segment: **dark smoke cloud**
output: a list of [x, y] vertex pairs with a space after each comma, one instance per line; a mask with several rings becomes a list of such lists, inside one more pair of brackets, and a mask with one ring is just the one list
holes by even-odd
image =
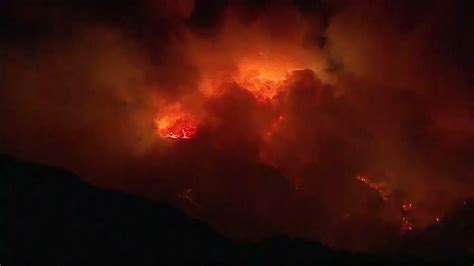
[[[6, 32], [1, 39], [0, 118], [4, 125], [0, 131], [0, 150], [21, 157], [64, 167], [81, 175], [90, 182], [173, 203], [235, 238], [251, 240], [274, 234], [310, 237], [338, 247], [353, 249], [379, 249], [400, 236], [401, 203], [410, 202], [415, 206], [414, 223], [420, 229], [431, 223], [459, 201], [474, 195], [474, 151], [472, 38], [469, 33], [470, 17], [467, 6], [460, 2], [440, 1], [322, 1], [309, 4], [302, 1], [265, 1], [261, 4], [226, 1], [183, 1], [104, 2], [97, 7], [79, 1], [68, 3], [7, 4], [2, 15]], [[154, 124], [156, 116], [167, 111], [166, 106], [176, 101], [199, 121], [196, 136], [185, 142], [160, 138]], [[270, 74], [289, 67], [292, 72], [276, 85], [278, 89], [272, 101], [261, 101], [247, 84], [240, 82], [240, 70], [256, 62], [263, 68], [270, 62], [277, 65]], [[366, 174], [373, 182], [383, 183], [390, 200], [383, 201], [378, 193], [355, 178]]]

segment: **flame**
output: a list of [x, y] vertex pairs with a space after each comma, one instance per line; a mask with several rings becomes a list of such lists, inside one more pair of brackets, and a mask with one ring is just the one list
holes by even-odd
[[190, 139], [196, 134], [197, 130], [197, 124], [195, 118], [191, 115], [183, 111], [181, 105], [177, 104], [166, 108], [158, 116], [155, 120], [155, 125], [157, 129], [157, 133], [163, 138], [178, 139]]
[[290, 60], [280, 57], [282, 56], [270, 58], [269, 54], [260, 53], [257, 57], [249, 58], [250, 57], [244, 58], [238, 63], [239, 75], [237, 79], [237, 83], [249, 91], [260, 101], [267, 101], [273, 99], [280, 91], [284, 82], [292, 71], [302, 68]]

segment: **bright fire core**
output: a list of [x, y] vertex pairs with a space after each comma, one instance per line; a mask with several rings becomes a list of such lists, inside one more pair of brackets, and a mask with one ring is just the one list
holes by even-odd
[[172, 108], [167, 112], [160, 115], [155, 119], [155, 125], [157, 129], [157, 133], [163, 138], [178, 139], [190, 139], [196, 134], [197, 128], [195, 121], [192, 116], [182, 111], [178, 108]]

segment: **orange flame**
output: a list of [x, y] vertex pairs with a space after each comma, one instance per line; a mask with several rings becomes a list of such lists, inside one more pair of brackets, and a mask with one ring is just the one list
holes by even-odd
[[183, 111], [180, 105], [173, 105], [173, 106], [166, 108], [164, 112], [158, 116], [155, 120], [155, 125], [157, 129], [157, 133], [163, 138], [178, 139], [190, 139], [196, 135], [197, 129], [197, 124], [193, 116]]
[[237, 83], [249, 91], [260, 101], [265, 101], [273, 99], [280, 91], [284, 82], [288, 77], [292, 70], [296, 70], [298, 65], [290, 60], [282, 58], [271, 58], [267, 55], [260, 54], [258, 57], [252, 58], [244, 58], [238, 63], [239, 75]]

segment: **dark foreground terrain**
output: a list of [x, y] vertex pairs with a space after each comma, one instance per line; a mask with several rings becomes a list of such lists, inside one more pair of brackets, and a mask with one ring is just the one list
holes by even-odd
[[[130, 264], [134, 265], [173, 264], [202, 264], [213, 265], [220, 264], [259, 265], [263, 264], [302, 265], [310, 264], [319, 265], [454, 265], [472, 265], [474, 260], [469, 259], [469, 254], [433, 260], [425, 257], [430, 251], [429, 247], [424, 249], [425, 259], [404, 255], [389, 257], [347, 253], [330, 249], [316, 242], [284, 238], [274, 238], [255, 244], [241, 244], [227, 239], [215, 232], [205, 224], [188, 217], [178, 210], [167, 205], [154, 203], [122, 193], [98, 189], [85, 183], [79, 178], [60, 169], [19, 161], [8, 156], [0, 156], [0, 192], [2, 213], [0, 222], [1, 226], [0, 251], [1, 265], [36, 265], [41, 264], [54, 265], [89, 264], [104, 265]], [[419, 235], [405, 245], [406, 255], [411, 250], [417, 250], [428, 243], [442, 252], [443, 247], [429, 242], [443, 241], [443, 237], [460, 237], [452, 234], [464, 234], [462, 245], [468, 244], [473, 234], [471, 220], [467, 220], [463, 217], [473, 217], [473, 208], [470, 202], [462, 211], [457, 212], [457, 219], [462, 221], [461, 226], [454, 226], [456, 231], [452, 233], [441, 227], [426, 235]], [[453, 249], [460, 249], [453, 243]]]

